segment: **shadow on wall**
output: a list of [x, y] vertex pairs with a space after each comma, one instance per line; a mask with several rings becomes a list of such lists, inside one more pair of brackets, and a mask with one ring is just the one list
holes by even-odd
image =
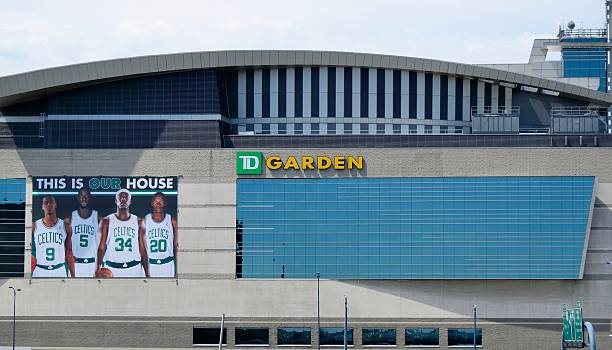
[[521, 107], [519, 124], [521, 128], [534, 128], [549, 127], [551, 122], [550, 120], [551, 116], [550, 114], [553, 107], [567, 107], [588, 106], [588, 102], [557, 96], [546, 95], [525, 91], [518, 88], [513, 90], [513, 104]]

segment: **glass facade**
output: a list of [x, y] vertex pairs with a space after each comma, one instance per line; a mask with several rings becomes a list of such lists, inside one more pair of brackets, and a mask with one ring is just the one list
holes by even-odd
[[595, 177], [485, 177], [481, 178], [395, 178], [237, 179], [237, 278], [315, 278], [315, 273], [320, 272], [322, 278], [349, 279], [578, 279], [592, 201]]
[[[448, 346], [451, 347], [451, 346], [464, 347], [473, 346], [474, 342], [474, 330], [471, 328], [460, 328], [456, 329], [448, 329]], [[482, 329], [477, 327], [476, 332], [476, 346], [482, 346]]]
[[405, 328], [405, 346], [424, 347], [434, 347], [439, 346], [439, 328]]
[[0, 278], [19, 277], [24, 277], [24, 263], [25, 243], [24, 239], [25, 225], [25, 200], [26, 190], [25, 179], [0, 179]]
[[311, 329], [307, 327], [289, 327], [287, 328], [277, 328], [277, 341], [278, 345], [311, 345]]
[[[329, 345], [344, 345], [344, 329], [340, 327], [336, 328], [321, 328], [320, 335], [320, 342], [322, 346]], [[353, 329], [349, 328], [347, 331], [347, 341], [348, 345], [353, 345]]]
[[[606, 92], [606, 84], [607, 48], [586, 47], [584, 48], [566, 48], [562, 50], [563, 64], [563, 75], [565, 78], [586, 77], [599, 78], [600, 82], [598, 91], [602, 92]], [[604, 43], [608, 40], [603, 36], [602, 38], [568, 38], [560, 40], [563, 42], [579, 42], [584, 43], [593, 42], [591, 43], [600, 42]]]
[[217, 73], [211, 69], [207, 69], [154, 75], [122, 80], [75, 89], [50, 95], [48, 102], [48, 115], [114, 115], [123, 114], [127, 115], [168, 114], [221, 114], [221, 109]]
[[393, 328], [362, 328], [362, 344], [366, 346], [385, 345], [396, 345], [396, 330]]
[[235, 328], [235, 345], [265, 345], [269, 344], [269, 328]]
[[[193, 345], [217, 345], [219, 342], [220, 328], [202, 328], [195, 327], [193, 330]], [[227, 344], [227, 328], [223, 328], [223, 333], [222, 344]]]

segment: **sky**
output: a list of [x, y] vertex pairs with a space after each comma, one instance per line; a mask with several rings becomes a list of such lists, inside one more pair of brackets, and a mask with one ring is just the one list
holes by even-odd
[[526, 63], [528, 59], [533, 39], [555, 37], [560, 24], [573, 20], [580, 28], [602, 28], [606, 25], [604, 0], [417, 0], [308, 0], [304, 1], [278, 0], [164, 0], [103, 0], [0, 0], [0, 76], [57, 66], [125, 57], [183, 52], [232, 49], [289, 49], [364, 52], [430, 58], [456, 62], [480, 64], [491, 63]]

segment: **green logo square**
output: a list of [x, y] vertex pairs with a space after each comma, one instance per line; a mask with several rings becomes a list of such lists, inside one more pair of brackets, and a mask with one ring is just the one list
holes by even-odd
[[261, 175], [262, 173], [263, 157], [262, 152], [236, 152], [236, 171], [237, 175]]

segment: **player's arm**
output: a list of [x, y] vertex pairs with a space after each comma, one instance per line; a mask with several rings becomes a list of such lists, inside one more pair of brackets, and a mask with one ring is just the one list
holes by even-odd
[[31, 272], [33, 273], [36, 267], [37, 262], [36, 259], [36, 249], [35, 236], [36, 224], [34, 221], [32, 224], [31, 249]]
[[173, 217], [171, 221], [173, 229], [173, 246], [175, 270], [175, 278], [178, 274], [177, 258], [178, 254], [178, 227], [176, 218]]
[[145, 234], [146, 230], [145, 225], [145, 220], [141, 219], [139, 219], [139, 247], [141, 258], [141, 262], [147, 278], [149, 277], [149, 267], [147, 250], [145, 240], [146, 235]]
[[109, 223], [107, 218], [104, 218], [101, 223], [100, 228], [100, 242], [98, 248], [96, 266], [96, 271], [95, 275], [98, 276], [100, 267], [102, 263], [107, 247], [108, 227]]
[[65, 247], [65, 260], [68, 266], [71, 276], [71, 277], [75, 277], [75, 270], [74, 263], [75, 265], [75, 260], [72, 249], [72, 241], [71, 243], [72, 235], [72, 229], [70, 224], [65, 224], [65, 228], [67, 235], [66, 234]]

